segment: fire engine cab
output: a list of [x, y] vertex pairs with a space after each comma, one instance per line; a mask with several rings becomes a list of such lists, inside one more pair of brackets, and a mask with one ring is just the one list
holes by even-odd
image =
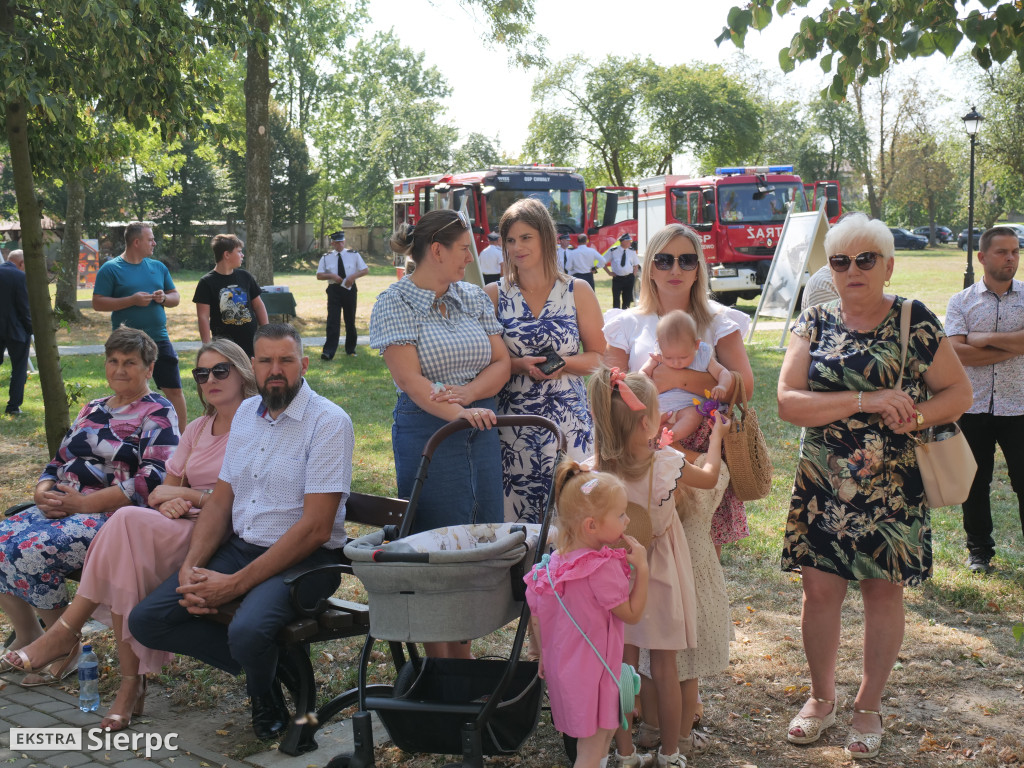
[[569, 234], [574, 245], [582, 232], [591, 236], [593, 246], [604, 252], [624, 233], [636, 234], [637, 192], [635, 188], [605, 187], [586, 189], [583, 177], [572, 168], [533, 164], [510, 166], [493, 166], [485, 170], [399, 179], [394, 184], [394, 224], [396, 229], [403, 222], [414, 224], [427, 212], [436, 208], [465, 210], [470, 220], [478, 250], [486, 247], [488, 233], [497, 231], [502, 214], [515, 201], [529, 197], [539, 200], [549, 209], [559, 234]]
[[713, 176], [693, 179], [686, 176], [671, 175], [646, 178], [639, 183], [638, 250], [642, 256], [649, 237], [668, 223], [681, 223], [692, 227], [701, 237], [705, 257], [710, 269], [711, 289], [722, 303], [732, 304], [739, 298], [749, 299], [758, 296], [766, 279], [788, 211], [796, 213], [811, 210], [805, 188], [811, 193], [811, 207], [824, 200], [828, 219], [835, 222], [841, 212], [840, 186], [834, 181], [805, 183], [794, 173], [792, 164], [771, 166], [716, 168]]

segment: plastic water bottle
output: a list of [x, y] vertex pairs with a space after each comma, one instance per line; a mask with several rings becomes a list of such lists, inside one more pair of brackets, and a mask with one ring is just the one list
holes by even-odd
[[98, 658], [92, 651], [92, 645], [84, 645], [78, 667], [79, 693], [79, 708], [84, 712], [94, 712], [98, 710], [100, 703], [98, 688]]

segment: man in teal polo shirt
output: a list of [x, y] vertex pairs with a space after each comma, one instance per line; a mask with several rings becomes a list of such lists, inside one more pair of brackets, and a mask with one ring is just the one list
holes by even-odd
[[156, 243], [152, 228], [140, 222], [131, 222], [125, 229], [125, 252], [102, 265], [97, 273], [92, 301], [93, 310], [112, 313], [112, 325], [115, 329], [123, 325], [145, 331], [158, 346], [158, 357], [154, 367], [153, 377], [156, 385], [175, 408], [180, 430], [187, 423], [186, 408], [178, 367], [178, 359], [167, 332], [165, 307], [176, 307], [181, 300], [165, 264], [151, 257]]

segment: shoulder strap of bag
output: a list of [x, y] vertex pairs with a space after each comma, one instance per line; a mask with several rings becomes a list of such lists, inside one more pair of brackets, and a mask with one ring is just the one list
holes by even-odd
[[734, 418], [736, 412], [739, 413], [741, 422], [745, 416], [747, 400], [743, 378], [741, 374], [737, 371], [730, 371], [733, 378], [733, 393], [729, 403], [729, 414], [730, 418]]
[[901, 307], [900, 326], [901, 362], [899, 375], [895, 389], [900, 390], [902, 386], [903, 373], [905, 368], [908, 349], [909, 332], [911, 319], [911, 311], [914, 300], [904, 300]]

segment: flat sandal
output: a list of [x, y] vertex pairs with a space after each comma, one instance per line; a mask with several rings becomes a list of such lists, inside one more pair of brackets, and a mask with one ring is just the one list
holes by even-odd
[[[851, 726], [847, 736], [844, 751], [847, 756], [854, 759], [871, 759], [878, 755], [883, 737], [883, 733], [862, 733]], [[855, 713], [878, 715], [884, 733], [884, 722], [880, 711], [853, 708]], [[865, 747], [867, 751], [852, 751], [849, 747], [859, 743]]]
[[[805, 745], [818, 741], [825, 731], [835, 723], [836, 715], [836, 708], [835, 701], [812, 696], [811, 699], [820, 703], [828, 703], [833, 705], [831, 711], [823, 718], [798, 715], [791, 720], [787, 732], [787, 740], [792, 744]], [[803, 736], [794, 735], [792, 731], [797, 728], [801, 728]]]

